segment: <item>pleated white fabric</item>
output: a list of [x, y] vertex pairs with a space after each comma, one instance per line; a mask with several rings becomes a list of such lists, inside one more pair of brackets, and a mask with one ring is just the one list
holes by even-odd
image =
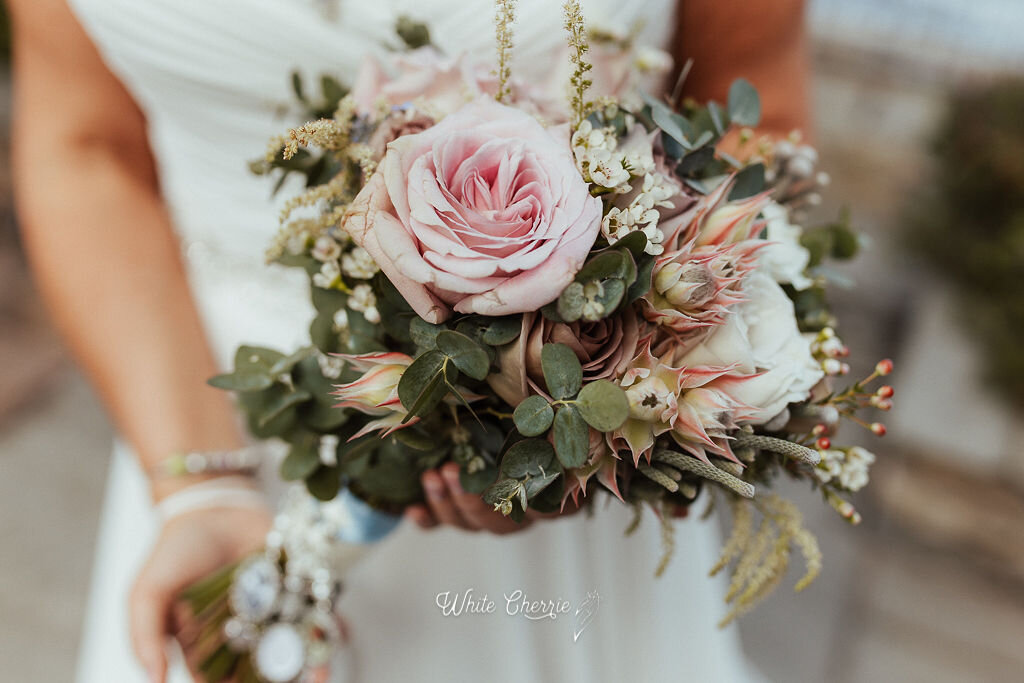
[[[449, 53], [468, 51], [488, 58], [493, 43], [491, 0], [338, 0], [331, 7], [319, 0], [72, 0], [71, 4], [113, 71], [121, 78], [145, 111], [164, 194], [187, 256], [191, 287], [219, 361], [227, 368], [238, 343], [254, 343], [288, 350], [302, 344], [310, 315], [304, 274], [263, 266], [263, 252], [276, 227], [276, 212], [267, 181], [247, 174], [247, 161], [261, 154], [267, 139], [291, 123], [289, 77], [297, 69], [311, 80], [326, 72], [350, 81], [361, 59], [394, 43], [393, 24], [402, 13], [429, 22], [434, 40]], [[496, 538], [450, 530], [424, 533], [405, 525], [385, 541], [352, 574], [343, 603], [353, 634], [359, 681], [602, 681], [751, 680], [734, 629], [718, 631], [714, 625], [722, 613], [720, 582], [705, 579], [719, 545], [713, 528], [695, 520], [679, 525], [676, 555], [665, 577], [653, 581], [652, 573], [661, 549], [657, 525], [649, 517], [638, 533], [626, 540], [627, 512], [614, 505], [593, 515], [541, 524], [513, 537]], [[146, 679], [132, 658], [127, 631], [126, 598], [132, 579], [154, 537], [155, 523], [142, 476], [126, 448], [116, 447], [111, 469], [77, 679], [79, 683], [132, 683]], [[563, 37], [559, 1], [520, 0], [515, 69], [521, 77], [544, 76]], [[644, 39], [658, 45], [668, 40], [670, 0], [588, 1], [583, 9], [594, 22], [627, 26], [645, 18]], [[573, 611], [591, 590], [600, 594], [600, 610], [575, 643], [573, 613], [537, 620], [507, 614], [505, 595], [518, 590], [529, 600], [569, 600]], [[469, 591], [495, 600], [495, 613], [444, 617], [436, 604], [437, 594]], [[186, 675], [176, 669], [172, 682], [186, 681]]]

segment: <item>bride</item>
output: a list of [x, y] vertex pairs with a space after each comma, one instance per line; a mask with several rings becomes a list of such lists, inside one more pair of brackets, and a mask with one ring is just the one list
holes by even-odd
[[[236, 449], [244, 443], [230, 399], [205, 385], [241, 342], [288, 349], [302, 343], [290, 335], [308, 322], [304, 275], [264, 266], [262, 253], [277, 224], [266, 181], [247, 175], [245, 162], [262, 152], [267, 138], [294, 122], [281, 112], [290, 103], [289, 74], [298, 69], [310, 79], [328, 72], [349, 81], [362, 58], [387, 49], [397, 17], [405, 14], [427, 23], [439, 48], [489, 59], [493, 40], [491, 3], [479, 0], [70, 0], [10, 0], [15, 32], [15, 177], [25, 243], [56, 321], [116, 422], [123, 440], [115, 447], [78, 673], [79, 683], [189, 680], [181, 664], [167, 665], [175, 596], [183, 586], [260, 546], [269, 524], [268, 508], [252, 505], [255, 480], [217, 481], [198, 504], [161, 508], [160, 502], [205, 478], [160, 476], [162, 462], [173, 452]], [[623, 540], [626, 521], [618, 507], [515, 528], [441, 471], [423, 477], [429, 503], [409, 511], [410, 521], [379, 545], [352, 575], [342, 604], [361, 678], [368, 681], [427, 680], [609, 681], [750, 680], [734, 628], [717, 631], [722, 587], [705, 577], [718, 549], [714, 531], [696, 520], [679, 525], [678, 552], [663, 579], [651, 579], [660, 544], [656, 523]], [[642, 42], [670, 47], [679, 63], [695, 58], [686, 93], [720, 100], [732, 78], [743, 74], [761, 89], [768, 132], [802, 126], [806, 85], [800, 0], [764, 0], [733, 4], [711, 0], [589, 0], [583, 8], [592, 26], [640, 27]], [[563, 40], [559, 4], [553, 0], [522, 0], [517, 14], [515, 74], [527, 80], [542, 76]], [[599, 610], [576, 642], [569, 619], [527, 619], [516, 606], [525, 601], [570, 601], [575, 605], [588, 594], [599, 595]], [[441, 606], [468, 593], [497, 602], [495, 614], [456, 613]]]

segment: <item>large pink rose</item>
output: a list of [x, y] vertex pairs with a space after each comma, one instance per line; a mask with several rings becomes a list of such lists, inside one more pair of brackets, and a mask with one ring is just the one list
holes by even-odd
[[599, 233], [602, 207], [576, 169], [570, 149], [567, 127], [547, 129], [523, 112], [486, 98], [470, 103], [427, 130], [392, 141], [379, 167], [354, 201], [342, 224], [354, 241], [367, 250], [416, 312], [428, 322], [442, 322], [454, 311], [496, 316], [536, 310], [555, 299], [580, 269]]

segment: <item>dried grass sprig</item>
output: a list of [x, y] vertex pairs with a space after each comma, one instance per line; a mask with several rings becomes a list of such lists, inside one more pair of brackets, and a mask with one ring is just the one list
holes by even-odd
[[588, 36], [579, 0], [567, 0], [563, 6], [563, 10], [565, 17], [564, 27], [568, 34], [568, 43], [570, 50], [570, 60], [573, 66], [573, 72], [570, 78], [571, 95], [570, 100], [570, 105], [573, 115], [572, 124], [573, 130], [585, 119], [592, 109], [592, 103], [586, 99], [586, 93], [593, 81], [587, 76], [593, 67], [586, 57], [589, 47]]
[[495, 36], [497, 52], [497, 60], [496, 75], [498, 79], [498, 88], [495, 98], [498, 102], [503, 102], [511, 93], [509, 82], [511, 77], [510, 56], [513, 45], [513, 33], [512, 26], [515, 20], [516, 0], [496, 0], [495, 27]]

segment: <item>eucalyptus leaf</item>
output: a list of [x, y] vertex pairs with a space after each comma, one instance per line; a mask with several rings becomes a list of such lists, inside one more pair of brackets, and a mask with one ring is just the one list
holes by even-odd
[[612, 431], [622, 426], [629, 414], [629, 403], [625, 392], [618, 386], [607, 380], [598, 380], [584, 385], [576, 400], [576, 405], [583, 419], [593, 428], [603, 432]]
[[628, 234], [624, 237], [616, 242], [614, 246], [619, 250], [625, 249], [633, 256], [634, 260], [643, 258], [648, 242], [647, 236], [641, 231], [637, 230]]
[[281, 478], [286, 481], [295, 481], [307, 478], [321, 465], [319, 454], [319, 438], [312, 434], [305, 434], [291, 444], [287, 455], [281, 463], [279, 470]]
[[320, 500], [325, 501], [333, 500], [337, 495], [341, 487], [341, 476], [339, 468], [330, 466], [320, 466], [314, 473], [305, 480], [306, 486], [311, 495]]
[[268, 374], [246, 373], [235, 372], [217, 375], [207, 380], [207, 384], [216, 388], [230, 391], [247, 392], [258, 391], [268, 389], [274, 384], [274, 380]]
[[624, 261], [625, 257], [622, 251], [615, 249], [610, 249], [601, 252], [587, 261], [576, 275], [576, 282], [583, 283], [615, 277], [620, 277], [625, 267]]
[[549, 344], [543, 345], [541, 353], [541, 360], [542, 370], [549, 393], [556, 399], [561, 400], [572, 398], [578, 393], [582, 385], [582, 366], [571, 348], [563, 344]]
[[747, 198], [756, 195], [764, 189], [766, 181], [765, 176], [765, 166], [761, 163], [757, 163], [746, 166], [736, 176], [728, 196], [729, 201]]
[[469, 337], [461, 333], [449, 330], [445, 330], [438, 333], [436, 340], [437, 349], [448, 357], [457, 368], [471, 378], [478, 380], [486, 379], [490, 365], [488, 354], [479, 344]]
[[429, 350], [436, 348], [436, 338], [439, 333], [447, 328], [443, 325], [438, 325], [429, 323], [418, 316], [414, 316], [409, 322], [409, 330], [410, 336], [414, 344], [420, 349]]
[[554, 410], [546, 399], [538, 395], [532, 395], [523, 400], [515, 409], [513, 417], [517, 429], [525, 436], [531, 437], [538, 436], [544, 433], [550, 428], [554, 415]]
[[518, 338], [522, 333], [522, 316], [515, 315], [492, 318], [482, 336], [482, 341], [491, 346], [501, 346], [511, 342]]
[[646, 258], [641, 263], [635, 280], [629, 287], [626, 293], [625, 298], [627, 303], [632, 303], [647, 293], [652, 288], [653, 273], [656, 262], [654, 258]]
[[319, 350], [324, 353], [334, 353], [339, 351], [341, 340], [339, 334], [335, 328], [333, 315], [323, 314], [319, 314], [313, 320], [310, 325], [309, 332], [310, 339]]
[[265, 427], [269, 422], [283, 413], [287, 410], [313, 398], [311, 394], [304, 390], [296, 390], [282, 393], [266, 406], [264, 412], [258, 417], [258, 424]]
[[761, 105], [759, 96], [753, 85], [747, 80], [740, 78], [731, 83], [728, 96], [728, 107], [729, 115], [733, 122], [743, 126], [756, 126], [760, 122], [761, 114]]
[[556, 454], [559, 462], [566, 468], [572, 468], [579, 467], [586, 463], [589, 452], [589, 429], [580, 412], [575, 405], [569, 404], [560, 407], [556, 413], [553, 423], [553, 434]]
[[515, 444], [505, 453], [502, 459], [500, 468], [502, 473], [508, 477], [519, 478], [540, 475], [544, 472], [551, 469], [555, 456], [554, 450], [548, 441], [541, 439], [526, 439]]
[[614, 278], [605, 281], [602, 286], [602, 292], [594, 299], [603, 307], [603, 313], [599, 318], [606, 317], [614, 313], [618, 308], [624, 298], [627, 286], [625, 280]]
[[483, 494], [483, 501], [490, 505], [493, 505], [509, 499], [516, 495], [521, 484], [517, 479], [506, 477], [499, 479], [486, 489]]
[[484, 492], [488, 487], [494, 483], [499, 471], [497, 467], [489, 466], [470, 474], [464, 467], [460, 468], [459, 477], [460, 485], [464, 491], [471, 493], [480, 494]]
[[[723, 111], [718, 103], [712, 100], [707, 103], [707, 110], [714, 128], [714, 132], [719, 136], [724, 135], [728, 120], [728, 115]], [[695, 142], [695, 147], [700, 146], [704, 142], [698, 143]]]
[[684, 156], [676, 168], [676, 173], [680, 175], [690, 175], [698, 172], [714, 159], [715, 155], [715, 149], [711, 146], [703, 146]]
[[430, 351], [415, 359], [403, 373], [398, 386], [398, 395], [409, 416], [421, 415], [432, 410], [443, 397], [446, 392], [443, 382], [443, 372], [446, 362], [445, 356], [439, 351]]
[[562, 474], [558, 471], [552, 471], [540, 476], [532, 476], [524, 484], [525, 495], [531, 500], [543, 491]]
[[557, 314], [560, 319], [565, 322], [573, 322], [579, 319], [582, 314], [584, 302], [584, 288], [582, 284], [578, 282], [572, 282], [563, 290], [557, 301]]

